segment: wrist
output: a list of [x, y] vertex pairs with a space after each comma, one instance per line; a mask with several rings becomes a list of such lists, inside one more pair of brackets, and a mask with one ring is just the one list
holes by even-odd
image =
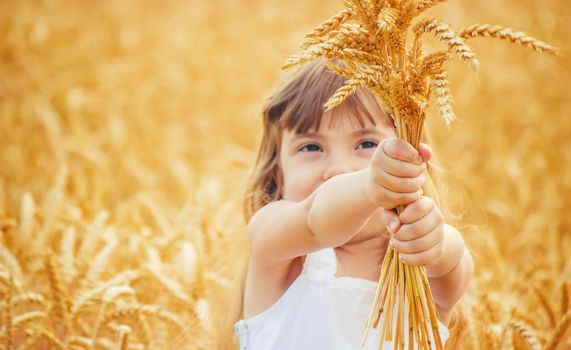
[[465, 246], [463, 238], [457, 230], [451, 226], [445, 224], [444, 229], [444, 249], [441, 257], [436, 264], [426, 268], [428, 278], [437, 278], [445, 276], [454, 270], [461, 262], [463, 258], [465, 250]]
[[361, 187], [361, 193], [365, 200], [365, 202], [376, 209], [383, 206], [379, 203], [374, 194], [374, 186], [372, 185], [371, 172], [371, 168], [369, 167], [360, 171], [360, 175], [362, 176], [362, 181], [360, 181]]

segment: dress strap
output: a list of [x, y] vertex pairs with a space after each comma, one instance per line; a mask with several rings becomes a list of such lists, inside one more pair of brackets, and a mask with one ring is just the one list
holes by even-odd
[[334, 276], [336, 272], [337, 268], [337, 260], [335, 254], [334, 248], [325, 248], [309, 254], [306, 257], [303, 268], [303, 272], [309, 273], [313, 273], [324, 274]]

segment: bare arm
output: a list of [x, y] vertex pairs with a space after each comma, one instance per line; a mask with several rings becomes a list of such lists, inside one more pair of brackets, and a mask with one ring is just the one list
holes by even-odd
[[298, 202], [286, 201], [282, 200], [270, 203], [261, 209], [253, 216], [248, 225], [250, 248], [254, 256], [261, 257], [267, 262], [288, 261], [296, 257], [327, 247], [340, 246], [352, 238], [367, 222], [369, 218], [379, 207], [365, 196], [365, 186], [369, 170], [367, 168], [360, 171], [335, 176], [322, 184], [305, 200]]
[[448, 323], [452, 310], [454, 306], [465, 292], [472, 277], [473, 271], [473, 260], [471, 254], [465, 245], [462, 236], [453, 226], [445, 225], [444, 234], [446, 235], [443, 255], [436, 265], [427, 267], [427, 274], [434, 300], [440, 315], [444, 322]]
[[308, 227], [318, 240], [326, 246], [333, 247], [341, 246], [348, 241], [366, 225], [371, 216], [379, 207], [368, 197], [366, 185], [370, 176], [370, 167], [357, 172], [339, 175], [322, 184], [316, 191], [316, 196], [308, 214]]

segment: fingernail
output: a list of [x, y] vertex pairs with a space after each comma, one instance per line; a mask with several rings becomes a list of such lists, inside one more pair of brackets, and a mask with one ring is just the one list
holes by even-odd
[[394, 232], [396, 228], [398, 225], [398, 220], [396, 219], [392, 219], [389, 224], [389, 228], [390, 232]]

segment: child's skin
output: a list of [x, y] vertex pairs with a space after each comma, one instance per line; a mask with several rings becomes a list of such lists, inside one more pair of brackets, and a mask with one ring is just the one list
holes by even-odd
[[[251, 257], [245, 291], [244, 316], [249, 318], [265, 310], [276, 301], [299, 275], [306, 254], [327, 247], [334, 247], [338, 261], [337, 276], [350, 276], [378, 281], [380, 263], [385, 253], [388, 239], [400, 255], [401, 260], [412, 265], [425, 265], [440, 320], [447, 325], [453, 307], [465, 291], [473, 271], [472, 256], [466, 248], [462, 237], [454, 227], [445, 224], [439, 208], [431, 198], [422, 196], [421, 188], [425, 180], [422, 174], [432, 153], [428, 145], [421, 145], [419, 152], [409, 144], [394, 137], [394, 128], [377, 118], [377, 126], [367, 121], [363, 129], [342, 106], [325, 113], [320, 129], [316, 134], [296, 135], [291, 131], [283, 131], [280, 158], [280, 167], [283, 184], [282, 200], [269, 203], [254, 215], [248, 225]], [[399, 216], [389, 209], [401, 204], [409, 204]]]

